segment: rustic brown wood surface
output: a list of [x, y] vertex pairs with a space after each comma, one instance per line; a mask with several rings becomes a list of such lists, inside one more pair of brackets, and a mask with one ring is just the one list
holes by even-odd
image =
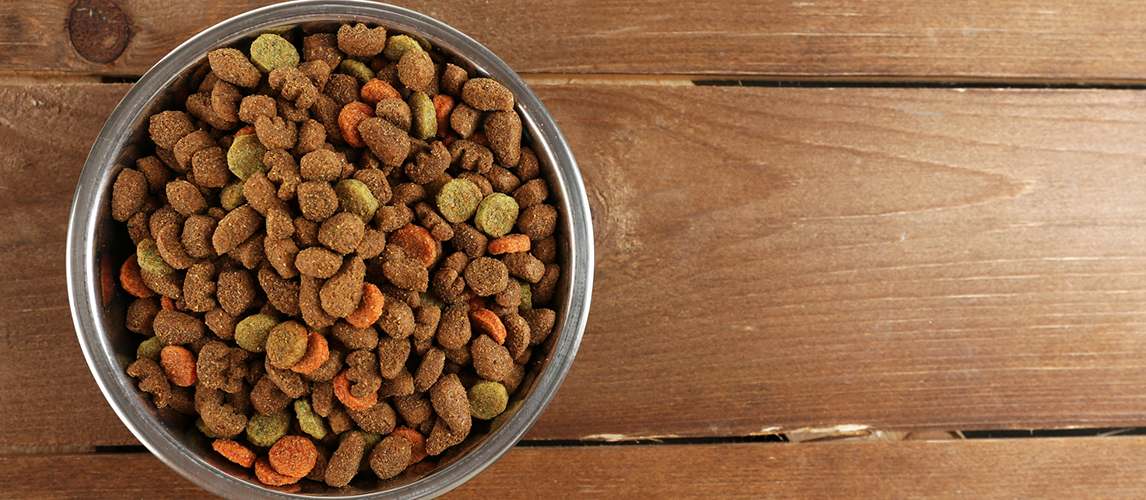
[[[1146, 428], [1146, 137], [1146, 53], [1140, 41], [1146, 6], [1131, 1], [849, 2], [454, 2], [418, 3], [402, 0], [394, 3], [432, 15], [484, 43], [526, 77], [557, 120], [577, 157], [592, 206], [597, 255], [593, 308], [577, 360], [557, 396], [519, 448], [445, 498], [1144, 498], [1141, 428]], [[0, 498], [213, 498], [144, 452], [105, 402], [83, 360], [70, 319], [64, 275], [65, 231], [76, 180], [101, 125], [131, 84], [83, 82], [141, 74], [168, 51], [208, 26], [271, 1], [52, 0], [43, 2], [0, 1], [0, 398]], [[963, 432], [1047, 429], [1088, 436], [958, 440]], [[827, 80], [813, 88], [738, 88], [737, 79]], [[939, 88], [951, 82], [989, 82], [1001, 88]], [[693, 87], [690, 80], [730, 79], [732, 86]], [[765, 442], [759, 435], [779, 435], [790, 443]]]
[[[636, 3], [597, 2], [416, 2], [404, 0], [390, 2], [436, 17], [487, 45], [519, 72], [726, 75], [785, 77], [842, 77], [969, 80], [1025, 79], [1093, 82], [1135, 80], [1146, 76], [1146, 52], [1142, 49], [1140, 24], [1146, 20], [1146, 6], [1135, 2], [1013, 0], [975, 3], [901, 0], [867, 3], [842, 1], [692, 2], [657, 1]], [[173, 2], [151, 0], [53, 0], [42, 2], [0, 2], [4, 47], [0, 54], [0, 67], [7, 71], [58, 71], [140, 75], [172, 48], [209, 26], [237, 14], [275, 2], [264, 0]], [[126, 20], [129, 30], [123, 31], [119, 20]]]
[[[777, 443], [516, 448], [478, 476], [441, 499], [628, 498], [732, 498], [757, 499], [868, 498], [1061, 498], [1084, 499], [1138, 498], [1146, 484], [1146, 468], [1140, 458], [1146, 437], [985, 440], [980, 441], [790, 444]], [[201, 499], [216, 498], [175, 474], [150, 454], [128, 453], [85, 456], [0, 456], [0, 476], [9, 494], [19, 498], [61, 499], [138, 498]]]
[[[1142, 153], [1135, 138], [1146, 131], [1145, 108], [1135, 91], [685, 88], [571, 85], [536, 88], [565, 131], [578, 159], [593, 203], [597, 236], [596, 299], [577, 363], [555, 401], [528, 437], [556, 439], [723, 436], [780, 433], [808, 427], [863, 426], [880, 429], [985, 429], [1139, 426], [1146, 414], [1146, 348], [1141, 334], [1146, 295]], [[3, 318], [5, 397], [22, 411], [3, 413], [0, 427], [12, 442], [107, 445], [135, 442], [107, 408], [87, 374], [69, 321], [62, 269], [64, 233], [73, 185], [90, 141], [127, 85], [8, 88], [1, 95], [14, 150], [2, 182], [12, 187], [0, 210], [19, 230], [6, 232]], [[44, 411], [60, 404], [74, 409], [64, 414]], [[45, 399], [63, 381], [64, 395]]]

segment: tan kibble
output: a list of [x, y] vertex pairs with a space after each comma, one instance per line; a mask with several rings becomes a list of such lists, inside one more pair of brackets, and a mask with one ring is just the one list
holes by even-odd
[[195, 127], [187, 114], [180, 111], [163, 111], [151, 117], [149, 123], [150, 136], [157, 146], [164, 149], [171, 150], [185, 136], [195, 131]]
[[427, 52], [420, 50], [409, 50], [402, 55], [397, 67], [399, 80], [407, 87], [411, 89], [423, 89], [430, 84], [434, 76], [434, 69], [433, 62]]
[[492, 150], [498, 163], [505, 167], [515, 167], [520, 159], [521, 151], [522, 123], [518, 113], [511, 111], [494, 111], [487, 116], [484, 123], [484, 128]]
[[118, 175], [113, 185], [112, 204], [112, 215], [115, 220], [121, 222], [126, 221], [139, 210], [146, 200], [148, 189], [147, 179], [141, 172], [125, 167]]
[[512, 111], [514, 103], [514, 98], [511, 92], [499, 82], [488, 78], [474, 78], [467, 80], [462, 89], [462, 99], [473, 108], [483, 111]]
[[379, 54], [385, 48], [386, 38], [386, 30], [382, 27], [370, 28], [361, 22], [352, 26], [348, 24], [340, 27], [337, 34], [337, 44], [339, 49], [350, 56], [361, 57], [370, 57]]
[[262, 225], [262, 216], [253, 208], [249, 205], [243, 205], [228, 213], [219, 223], [212, 238], [213, 245], [217, 254], [226, 254], [251, 237]]
[[350, 212], [341, 212], [323, 221], [319, 229], [318, 236], [319, 242], [331, 250], [341, 255], [345, 255], [354, 251], [360, 243], [365, 231], [365, 225], [360, 217]]
[[363, 292], [363, 282], [365, 274], [365, 266], [361, 258], [357, 256], [353, 256], [345, 261], [341, 269], [323, 285], [320, 291], [320, 297], [322, 308], [332, 316], [340, 318], [346, 317], [357, 308]]
[[410, 138], [408, 134], [382, 118], [374, 117], [363, 120], [358, 127], [361, 137], [373, 153], [383, 164], [396, 167], [401, 165], [408, 155], [410, 148]]
[[308, 181], [300, 184], [297, 189], [297, 197], [300, 210], [303, 216], [314, 222], [322, 222], [334, 214], [338, 208], [338, 198], [333, 188], [328, 182], [320, 181]]

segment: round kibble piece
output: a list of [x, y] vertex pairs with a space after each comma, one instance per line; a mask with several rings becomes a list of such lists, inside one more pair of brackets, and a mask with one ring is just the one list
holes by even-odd
[[508, 283], [508, 272], [506, 266], [499, 260], [487, 257], [480, 257], [469, 263], [464, 272], [464, 278], [471, 289], [479, 296], [489, 296], [497, 294], [504, 290]]
[[[475, 211], [474, 224], [476, 228], [486, 234], [495, 238], [503, 236], [509, 233], [517, 222], [519, 210], [516, 201], [511, 197], [502, 193], [493, 193], [482, 200]], [[521, 231], [528, 235], [525, 231]]]
[[235, 342], [244, 349], [251, 352], [264, 352], [267, 339], [271, 331], [278, 323], [273, 317], [262, 314], [257, 314], [247, 317], [237, 323], [235, 327]]
[[244, 312], [251, 304], [256, 295], [254, 280], [247, 271], [240, 269], [224, 271], [219, 273], [216, 295], [220, 306], [230, 315], [237, 316]]
[[423, 89], [429, 85], [435, 75], [434, 66], [429, 53], [421, 50], [412, 50], [404, 53], [397, 63], [398, 77], [402, 84], [411, 89]]
[[512, 111], [514, 103], [513, 95], [509, 90], [497, 81], [487, 78], [472, 78], [465, 83], [462, 89], [462, 99], [473, 108], [483, 111]]
[[479, 419], [488, 420], [493, 419], [504, 411], [508, 403], [508, 395], [504, 386], [500, 383], [484, 380], [472, 385], [467, 392], [472, 416]]
[[338, 198], [340, 207], [343, 211], [358, 215], [363, 223], [369, 223], [374, 217], [379, 205], [368, 186], [361, 181], [354, 179], [346, 179], [337, 183], [334, 189]]
[[472, 217], [482, 200], [481, 190], [473, 183], [464, 179], [453, 179], [446, 183], [437, 194], [436, 199], [438, 210], [443, 218], [451, 223], [460, 223]]
[[149, 123], [150, 136], [158, 147], [171, 151], [181, 139], [196, 130], [187, 114], [180, 111], [163, 111], [151, 117]]
[[[325, 279], [331, 277], [338, 271], [342, 264], [342, 257], [328, 249], [318, 246], [305, 248], [301, 250], [296, 257], [295, 264], [300, 273], [313, 277]], [[353, 217], [356, 221], [358, 217]]]
[[527, 182], [515, 190], [513, 194], [514, 198], [523, 209], [527, 208], [542, 202], [548, 198], [548, 186], [545, 180], [540, 178], [536, 178]]
[[360, 217], [348, 212], [340, 212], [323, 222], [319, 229], [318, 240], [329, 249], [339, 254], [345, 255], [355, 250], [359, 244], [365, 232], [365, 225]]
[[299, 184], [297, 191], [297, 197], [301, 214], [308, 219], [315, 222], [321, 222], [333, 215], [338, 209], [338, 196], [329, 183], [321, 181], [310, 181]]
[[266, 339], [265, 346], [268, 361], [277, 368], [286, 369], [300, 361], [306, 352], [308, 340], [308, 333], [305, 327], [294, 321], [286, 321], [275, 326], [269, 333]]
[[547, 204], [538, 204], [525, 209], [518, 218], [517, 225], [521, 232], [529, 237], [534, 241], [540, 240], [548, 237], [554, 233], [558, 216], [557, 210], [554, 206]]
[[137, 261], [139, 266], [142, 270], [155, 275], [167, 275], [175, 272], [174, 268], [167, 263], [160, 254], [158, 247], [155, 240], [147, 239], [140, 242], [136, 250]]
[[257, 446], [264, 447], [271, 447], [278, 441], [285, 436], [291, 421], [289, 414], [284, 411], [273, 416], [254, 415], [249, 418], [246, 428], [246, 432], [248, 441]]
[[410, 464], [412, 453], [412, 444], [407, 439], [397, 436], [390, 436], [385, 438], [376, 445], [370, 456], [370, 467], [380, 479], [388, 479], [398, 475]]
[[257, 134], [246, 134], [235, 138], [230, 147], [227, 154], [228, 169], [242, 181], [246, 181], [253, 173], [264, 172], [268, 170], [262, 159], [268, 150], [259, 142]]
[[199, 189], [182, 178], [171, 182], [166, 185], [166, 193], [171, 206], [178, 212], [185, 217], [205, 212], [207, 208], [207, 203]]
[[276, 471], [283, 475], [300, 478], [306, 476], [314, 466], [318, 455], [316, 447], [311, 440], [301, 436], [285, 436], [277, 441], [269, 450], [268, 457], [270, 464]]
[[264, 73], [268, 73], [280, 67], [297, 67], [301, 58], [295, 46], [278, 34], [264, 33], [255, 39], [250, 46], [250, 59], [256, 68]]
[[216, 439], [212, 444], [213, 449], [229, 460], [244, 467], [252, 467], [256, 458], [256, 454], [252, 451], [244, 446], [234, 441], [227, 439]]

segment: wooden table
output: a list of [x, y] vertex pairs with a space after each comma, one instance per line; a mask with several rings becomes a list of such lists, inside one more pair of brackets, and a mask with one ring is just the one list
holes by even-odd
[[[520, 446], [446, 498], [1141, 498], [1146, 496], [1146, 171], [1146, 4], [1103, 0], [959, 2], [929, 0], [708, 2], [402, 2], [398, 4], [435, 16], [485, 44], [525, 77], [556, 118], [578, 159], [592, 203], [597, 257], [593, 309], [575, 365], [554, 401]], [[115, 417], [87, 371], [70, 321], [64, 274], [64, 234], [76, 180], [95, 135], [133, 80], [170, 49], [207, 26], [269, 1], [50, 0], [41, 2], [4, 1], [0, 6], [0, 435], [0, 498], [209, 498], [150, 455]], [[105, 15], [102, 21], [69, 19], [83, 8]]]

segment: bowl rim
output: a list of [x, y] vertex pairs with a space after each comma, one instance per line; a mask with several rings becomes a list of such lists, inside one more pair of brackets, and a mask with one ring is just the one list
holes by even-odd
[[134, 384], [116, 360], [102, 322], [96, 319], [101, 309], [99, 264], [95, 247], [101, 207], [107, 205], [117, 156], [130, 144], [134, 125], [165, 89], [215, 47], [224, 46], [268, 28], [311, 21], [374, 20], [392, 30], [415, 32], [433, 44], [468, 60], [479, 75], [490, 75], [514, 92], [517, 110], [534, 139], [534, 151], [554, 169], [549, 178], [560, 185], [567, 213], [561, 214], [568, 230], [568, 266], [563, 271], [570, 287], [557, 324], [562, 327], [558, 338], [531, 392], [513, 416], [500, 428], [457, 459], [428, 476], [393, 489], [352, 495], [322, 495], [327, 498], [432, 498], [453, 489], [484, 470], [520, 440], [552, 400], [570, 368], [585, 330], [591, 299], [594, 257], [593, 233], [587, 194], [573, 154], [551, 115], [518, 74], [492, 52], [463, 33], [428, 16], [397, 6], [360, 0], [297, 0], [249, 11], [213, 25], [176, 47], [143, 75], [112, 112], [95, 141], [79, 177], [70, 215], [66, 246], [66, 279], [73, 323], [84, 357], [103, 395], [122, 422], [161, 461], [188, 480], [214, 494], [231, 498], [279, 499], [317, 497], [271, 490], [227, 474], [190, 452], [151, 414], [135, 394]]

